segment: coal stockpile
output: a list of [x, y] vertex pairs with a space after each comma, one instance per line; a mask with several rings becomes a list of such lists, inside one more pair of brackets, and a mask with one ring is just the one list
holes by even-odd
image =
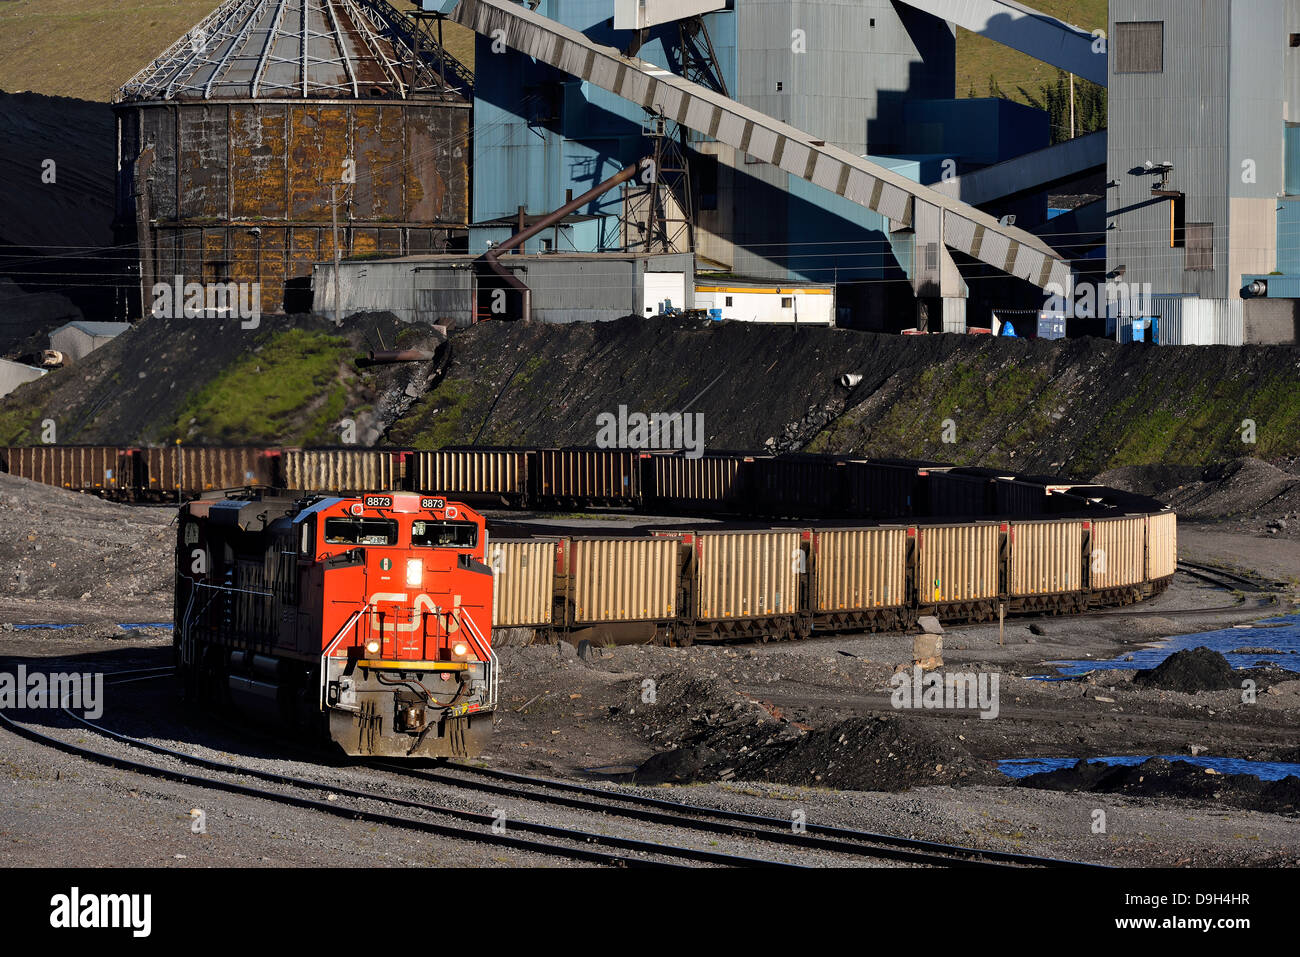
[[1164, 690], [1191, 693], [1202, 691], [1218, 691], [1240, 686], [1241, 678], [1234, 670], [1223, 655], [1205, 647], [1178, 651], [1167, 658], [1154, 669], [1140, 671], [1133, 677], [1134, 684]]
[[1184, 762], [1153, 758], [1137, 766], [1113, 766], [1081, 760], [1073, 767], [1053, 772], [1031, 775], [1019, 781], [1022, 787], [1062, 791], [1081, 791], [1139, 797], [1174, 797], [1215, 802], [1256, 811], [1293, 814], [1300, 810], [1300, 779], [1293, 775], [1270, 783], [1248, 774], [1224, 775]]
[[714, 681], [691, 681], [679, 684], [666, 680], [656, 683], [664, 693], [653, 708], [638, 710], [633, 701], [616, 715], [624, 720], [652, 727], [657, 739], [675, 740], [677, 746], [648, 758], [632, 776], [642, 784], [675, 784], [736, 779], [842, 790], [899, 791], [923, 785], [1000, 783], [1000, 776], [968, 751], [962, 740], [896, 715], [847, 718], [823, 729], [812, 729], [788, 719], [778, 707], [748, 699], [737, 699]]

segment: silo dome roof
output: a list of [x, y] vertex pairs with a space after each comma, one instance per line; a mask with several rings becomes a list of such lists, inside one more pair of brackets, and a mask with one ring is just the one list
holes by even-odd
[[412, 51], [421, 41], [409, 22], [385, 0], [227, 0], [121, 88], [117, 100], [293, 99], [316, 98], [394, 98], [447, 93], [437, 71]]

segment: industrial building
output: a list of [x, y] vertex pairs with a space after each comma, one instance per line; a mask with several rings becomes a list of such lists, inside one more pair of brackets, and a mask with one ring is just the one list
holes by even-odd
[[51, 332], [49, 336], [50, 348], [60, 353], [65, 361], [78, 361], [131, 328], [129, 323], [78, 320], [63, 325]]
[[118, 123], [118, 241], [138, 243], [142, 312], [148, 312], [155, 282], [259, 283], [263, 312], [309, 309], [312, 264], [335, 255], [394, 255], [444, 250], [464, 231], [469, 219], [468, 149], [471, 105], [463, 93], [462, 67], [448, 61], [400, 11], [381, 0], [227, 0], [122, 88], [115, 104]]
[[[501, 265], [526, 283], [532, 294], [531, 319], [555, 323], [606, 321], [631, 316], [649, 316], [695, 307], [694, 257], [688, 254], [603, 253], [528, 254], [502, 256]], [[344, 316], [363, 311], [386, 310], [406, 321], [423, 321], [461, 329], [480, 319], [492, 318], [491, 298], [482, 295], [474, 261], [464, 255], [431, 255], [390, 259], [343, 262], [339, 267], [337, 315]], [[313, 281], [318, 312], [335, 315], [334, 264], [318, 264]]]
[[713, 279], [704, 277], [697, 280], [695, 287], [695, 308], [706, 311], [714, 319], [763, 323], [827, 325], [836, 326], [835, 286], [830, 284], [788, 283], [777, 284], [733, 279]]
[[[1296, 341], [1300, 274], [1300, 8], [1298, 0], [1202, 0], [1192, 15], [1183, 5], [1159, 0], [1110, 0], [1110, 94], [1108, 139], [1107, 280], [1151, 287], [1153, 307], [1132, 319], [1156, 318], [1158, 341], [1163, 344], [1230, 344]], [[1119, 316], [1120, 336], [1128, 318]]]
[[[833, 288], [832, 322], [858, 328], [951, 333], [995, 326], [994, 315], [1042, 313], [1063, 319], [1065, 332], [1174, 343], [1295, 342], [1300, 280], [1300, 120], [1291, 104], [1299, 102], [1300, 0], [1204, 0], [1204, 18], [1163, 0], [1111, 0], [1107, 31], [1091, 33], [1008, 0], [406, 0], [228, 0], [120, 91], [119, 230], [139, 242], [142, 311], [155, 281], [260, 282], [262, 310], [391, 308], [405, 317], [436, 315], [454, 325], [494, 317], [571, 321], [694, 307], [744, 312], [696, 291], [695, 270], [752, 280], [758, 288]], [[1108, 88], [1109, 129], [1054, 143], [1046, 112], [1000, 98], [955, 98], [955, 36], [958, 25]], [[476, 33], [474, 74], [449, 57], [427, 25], [453, 19]], [[1050, 305], [1084, 285], [1103, 291], [1095, 314]], [[1099, 195], [1049, 219], [1049, 192]], [[574, 299], [564, 304], [552, 277], [576, 269]]]

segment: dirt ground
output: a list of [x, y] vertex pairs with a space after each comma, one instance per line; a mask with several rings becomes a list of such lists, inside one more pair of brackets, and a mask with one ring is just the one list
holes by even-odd
[[[1300, 588], [1267, 598], [1241, 595], [1180, 575], [1166, 594], [1145, 605], [1078, 618], [1009, 619], [1001, 638], [996, 624], [950, 628], [944, 636], [944, 675], [998, 676], [996, 709], [896, 708], [897, 671], [910, 677], [914, 643], [911, 635], [849, 635], [770, 644], [605, 647], [554, 645], [501, 648], [502, 702], [491, 747], [479, 760], [489, 767], [625, 787], [709, 805], [785, 817], [802, 810], [810, 821], [1053, 856], [1135, 866], [1300, 865], [1300, 821], [1293, 789], [1249, 787], [1231, 775], [1194, 779], [1154, 766], [1123, 781], [1076, 778], [1055, 790], [1016, 783], [996, 768], [1001, 759], [1121, 755], [1185, 755], [1300, 762], [1300, 674], [1257, 668], [1258, 698], [1246, 704], [1237, 688], [1189, 693], [1135, 683], [1133, 672], [1103, 666], [1169, 636], [1241, 625], [1300, 610]], [[6, 478], [0, 479], [0, 521], [19, 533], [0, 543], [0, 574], [9, 586], [0, 602], [0, 669], [35, 660], [107, 670], [169, 663], [170, 639], [167, 631], [122, 629], [119, 624], [170, 619], [170, 511], [114, 505]], [[131, 836], [165, 832], [186, 801], [185, 790], [80, 766], [0, 731], [0, 861], [16, 864], [48, 863], [52, 820], [62, 829], [83, 818], [98, 837], [80, 860], [97, 865], [182, 863], [170, 838], [155, 845]], [[212, 860], [228, 863], [407, 863], [428, 858], [399, 851], [401, 840], [364, 829], [333, 829], [321, 844], [304, 812], [293, 812], [288, 842], [275, 838], [279, 823], [255, 830], [246, 845], [230, 840]], [[1180, 554], [1287, 581], [1300, 569], [1300, 541], [1205, 521], [1180, 526]], [[1099, 668], [1073, 681], [1040, 681], [1062, 659], [1096, 659]], [[516, 858], [466, 845], [447, 862], [485, 864]], [[160, 711], [155, 733], [186, 744], [188, 732]], [[1267, 630], [1243, 630], [1243, 646], [1267, 646]], [[17, 630], [17, 624], [77, 622], [76, 628]]]

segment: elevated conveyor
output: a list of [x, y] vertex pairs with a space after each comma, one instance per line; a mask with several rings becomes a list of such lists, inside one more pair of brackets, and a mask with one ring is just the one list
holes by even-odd
[[1045, 242], [1025, 231], [999, 224], [998, 220], [970, 206], [761, 113], [723, 95], [683, 79], [658, 66], [594, 42], [580, 32], [557, 23], [512, 0], [461, 0], [453, 15], [459, 23], [545, 63], [806, 180], [888, 218], [898, 227], [914, 229], [916, 243], [941, 244], [1043, 289], [1053, 284], [1062, 289], [1069, 282], [1070, 268]]

